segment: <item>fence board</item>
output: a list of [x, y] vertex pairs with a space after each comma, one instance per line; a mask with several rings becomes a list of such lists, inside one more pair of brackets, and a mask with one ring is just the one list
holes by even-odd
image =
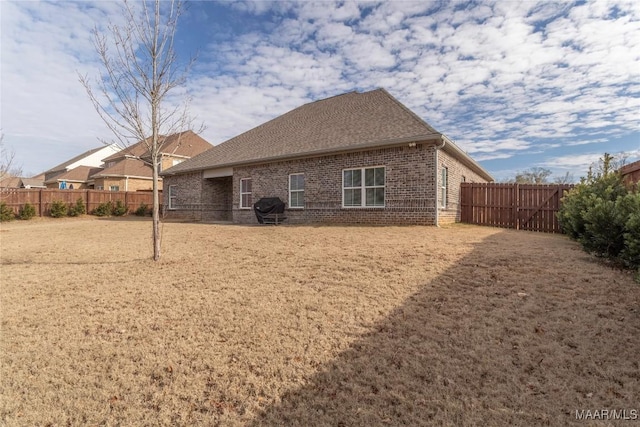
[[571, 189], [574, 185], [544, 185], [481, 183], [461, 183], [461, 221], [467, 223], [542, 232], [562, 233], [556, 214], [560, 207], [564, 191]]
[[[134, 211], [142, 204], [152, 207], [152, 193], [144, 191], [136, 192], [92, 190], [28, 189], [2, 189], [0, 192], [0, 201], [4, 202], [17, 214], [22, 206], [27, 203], [31, 204], [35, 207], [36, 211], [39, 216], [49, 216], [51, 203], [57, 200], [63, 200], [68, 206], [75, 205], [78, 199], [82, 199], [89, 214], [91, 212], [101, 204], [110, 201], [114, 203], [120, 201], [127, 206], [129, 211]], [[160, 200], [162, 200], [162, 194], [160, 191]]]

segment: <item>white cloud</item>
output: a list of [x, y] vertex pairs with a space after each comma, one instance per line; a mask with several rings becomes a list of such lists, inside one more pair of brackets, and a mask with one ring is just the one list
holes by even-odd
[[[247, 1], [216, 4], [220, 8], [229, 7], [241, 17], [254, 19], [246, 29], [229, 25], [201, 50], [199, 60], [186, 86], [193, 97], [193, 111], [209, 127], [204, 137], [217, 143], [311, 100], [357, 89], [385, 88], [438, 129], [450, 135], [478, 159], [505, 159], [517, 156], [534, 146], [548, 149], [560, 139], [564, 147], [601, 144], [610, 136], [639, 132], [638, 121], [640, 74], [640, 3], [601, 1], [576, 4], [540, 1], [483, 3], [406, 1], [398, 2], [289, 2]], [[95, 137], [106, 133], [76, 78], [76, 70], [96, 75], [96, 68], [89, 33], [94, 24], [117, 18], [113, 2], [2, 2], [3, 129], [9, 143], [32, 144], [42, 141], [63, 159], [95, 145]], [[619, 12], [615, 17], [611, 12], [615, 6]]]

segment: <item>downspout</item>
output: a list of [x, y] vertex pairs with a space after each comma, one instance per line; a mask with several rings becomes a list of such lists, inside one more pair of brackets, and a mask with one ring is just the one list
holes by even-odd
[[435, 179], [434, 183], [435, 187], [435, 223], [436, 227], [439, 227], [439, 202], [438, 198], [439, 192], [438, 179], [439, 173], [439, 169], [438, 150], [442, 149], [446, 145], [446, 140], [444, 136], [441, 136], [442, 144], [438, 146], [435, 146]]
[[128, 191], [128, 176], [126, 176], [125, 179], [125, 191]]

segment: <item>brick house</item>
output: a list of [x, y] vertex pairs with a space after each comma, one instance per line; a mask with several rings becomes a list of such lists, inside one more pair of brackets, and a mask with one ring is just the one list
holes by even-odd
[[99, 167], [86, 166], [81, 165], [55, 175], [51, 178], [43, 182], [48, 189], [82, 189], [91, 188], [88, 183], [91, 176], [103, 170]]
[[243, 223], [257, 223], [251, 205], [261, 197], [278, 197], [285, 202], [288, 221], [294, 223], [436, 224], [459, 220], [459, 190], [461, 182], [486, 182], [494, 180], [487, 172], [444, 135], [438, 132], [383, 89], [362, 93], [353, 92], [306, 104], [214, 147], [207, 151], [163, 172], [165, 187], [163, 194], [166, 217], [172, 218], [197, 219]]
[[[116, 191], [152, 191], [152, 180], [153, 174], [147, 141], [141, 141], [104, 159], [104, 169], [91, 176], [88, 183], [92, 188]], [[160, 170], [167, 169], [211, 148], [211, 144], [192, 131], [186, 131], [161, 138], [162, 147], [161, 152]], [[162, 190], [162, 180], [159, 179], [159, 189]]]
[[[96, 168], [101, 166], [105, 157], [116, 153], [119, 151], [116, 144], [112, 144], [110, 145], [102, 146], [89, 150], [66, 161], [42, 173], [44, 174], [43, 180], [47, 188], [58, 188], [59, 183], [63, 182], [63, 179], [55, 179], [63, 174], [81, 166], [87, 167]], [[74, 177], [78, 177], [83, 173], [79, 170], [71, 174]]]

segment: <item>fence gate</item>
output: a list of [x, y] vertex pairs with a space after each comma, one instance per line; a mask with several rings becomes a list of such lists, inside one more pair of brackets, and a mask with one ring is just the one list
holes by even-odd
[[560, 226], [556, 214], [560, 207], [560, 201], [565, 191], [571, 189], [573, 185], [504, 184], [488, 183], [461, 183], [461, 221], [466, 223], [499, 227], [544, 232], [561, 233]]

